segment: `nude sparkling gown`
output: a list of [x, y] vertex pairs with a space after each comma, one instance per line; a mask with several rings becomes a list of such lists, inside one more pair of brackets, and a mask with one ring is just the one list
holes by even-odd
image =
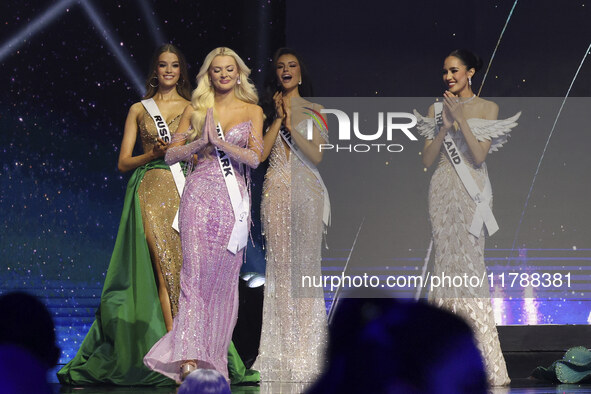
[[[313, 173], [293, 154], [287, 152], [279, 135], [273, 146], [263, 187], [262, 212], [263, 229], [266, 241], [266, 277], [264, 299], [262, 332], [258, 358], [253, 367], [259, 370], [263, 381], [312, 382], [322, 372], [327, 338], [327, 320], [324, 296], [321, 288], [301, 289], [301, 275], [321, 276], [321, 253], [323, 229], [322, 217], [323, 211], [323, 191]], [[305, 121], [296, 127], [297, 132], [305, 133]]]
[[[186, 360], [197, 360], [199, 368], [215, 369], [228, 379], [227, 354], [238, 312], [238, 283], [243, 254], [243, 249], [234, 255], [226, 249], [234, 223], [234, 214], [217, 159], [213, 156], [201, 159], [187, 178], [181, 201], [179, 220], [184, 261], [180, 278], [181, 290], [178, 313], [173, 323], [173, 329], [154, 345], [145, 357], [144, 362], [149, 368], [180, 382], [180, 366]], [[244, 122], [226, 132], [226, 141], [241, 147], [245, 147], [251, 134], [251, 122]], [[247, 186], [239, 170], [236, 177], [241, 194], [248, 193]], [[232, 161], [235, 170], [239, 167], [236, 162]]]
[[[169, 296], [173, 319], [176, 315], [178, 310], [178, 302], [180, 290], [180, 272], [182, 264], [181, 244], [179, 234], [171, 226], [179, 206], [180, 199], [172, 176], [169, 170], [161, 169], [153, 169], [146, 173], [139, 187], [138, 192], [146, 237], [152, 258], [156, 259], [155, 263], [159, 264]], [[139, 128], [144, 153], [151, 151], [156, 142], [157, 132], [156, 125], [148, 112], [145, 110], [139, 124]], [[171, 121], [169, 128], [172, 134], [176, 133], [180, 118], [180, 114]]]

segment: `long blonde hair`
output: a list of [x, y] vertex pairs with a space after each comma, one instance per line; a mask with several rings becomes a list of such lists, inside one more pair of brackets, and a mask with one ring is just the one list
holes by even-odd
[[258, 104], [258, 95], [255, 86], [249, 78], [251, 71], [240, 57], [232, 49], [225, 47], [218, 47], [210, 52], [206, 57], [202, 65], [196, 78], [197, 82], [197, 87], [192, 93], [191, 104], [195, 110], [191, 119], [191, 123], [193, 130], [188, 140], [193, 140], [201, 137], [205, 116], [208, 108], [214, 107], [214, 98], [215, 94], [214, 89], [209, 80], [208, 73], [211, 64], [216, 56], [230, 56], [234, 58], [238, 68], [240, 84], [236, 84], [234, 88], [234, 93], [237, 98], [242, 101], [253, 104]]

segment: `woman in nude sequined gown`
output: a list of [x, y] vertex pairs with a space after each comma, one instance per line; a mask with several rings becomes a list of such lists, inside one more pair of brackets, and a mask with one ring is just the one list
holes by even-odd
[[[228, 379], [227, 353], [238, 312], [238, 282], [243, 253], [243, 248], [234, 253], [227, 249], [235, 221], [233, 209], [220, 166], [213, 147], [219, 147], [230, 157], [241, 197], [249, 193], [244, 177], [246, 171], [241, 164], [254, 168], [258, 166], [262, 149], [262, 110], [256, 105], [258, 98], [253, 84], [248, 78], [250, 71], [237, 54], [228, 48], [217, 48], [207, 55], [197, 77], [198, 85], [192, 95], [192, 105], [186, 108], [180, 122], [179, 130], [193, 129], [191, 134], [177, 134], [166, 154], [166, 161], [170, 164], [183, 160], [190, 160], [195, 153], [200, 158], [187, 179], [182, 197], [179, 222], [184, 262], [181, 272], [181, 292], [178, 314], [173, 323], [173, 329], [152, 347], [143, 360], [148, 367], [179, 382], [194, 368], [216, 369]], [[213, 117], [224, 129], [225, 141], [217, 137]], [[183, 145], [186, 136], [191, 143]]]
[[[177, 311], [180, 288], [179, 279], [182, 258], [179, 235], [172, 227], [172, 222], [178, 209], [180, 198], [169, 169], [151, 169], [144, 176], [138, 189], [138, 194], [147, 242], [157, 280], [158, 292], [167, 330], [172, 329], [172, 320]], [[182, 112], [189, 103], [189, 91], [188, 74], [185, 60], [179, 61], [179, 55], [170, 51], [173, 45], [165, 45], [162, 49], [163, 53], [159, 55], [159, 71], [168, 63], [168, 68], [163, 70], [164, 74], [158, 81], [158, 89], [154, 95], [147, 93], [145, 98], [152, 97], [158, 106], [173, 135], [177, 130]], [[136, 130], [133, 125], [138, 124], [143, 152], [154, 152], [146, 160], [162, 159], [168, 146], [157, 137], [156, 125], [148, 112], [141, 103], [135, 103], [129, 114], [137, 121], [132, 123], [129, 118], [126, 124], [132, 132], [124, 135], [119, 162], [119, 170], [125, 172], [136, 168], [138, 164], [143, 162], [143, 155], [132, 157], [131, 152], [135, 143]], [[150, 88], [157, 90], [153, 86], [154, 78], [152, 78]], [[179, 77], [182, 69], [183, 78]], [[183, 91], [182, 97], [178, 92]], [[177, 89], [177, 83], [181, 88]]]
[[[139, 102], [131, 106], [126, 122], [118, 165], [120, 172], [135, 170], [129, 182], [119, 232], [107, 274], [96, 319], [74, 359], [57, 373], [61, 383], [76, 384], [89, 384], [106, 383], [126, 385], [144, 385], [171, 384], [169, 380], [147, 369], [142, 362], [142, 358], [152, 345], [172, 327], [172, 318], [176, 314], [179, 295], [179, 278], [182, 261], [180, 238], [171, 225], [178, 208], [180, 199], [169, 169], [162, 159], [168, 146], [158, 139], [156, 125], [143, 105]], [[176, 47], [169, 44], [158, 48], [152, 60], [152, 70], [146, 84], [147, 92], [143, 99], [153, 98], [172, 133], [176, 132], [184, 108], [189, 104], [190, 90], [186, 61]], [[133, 157], [133, 150], [139, 132], [143, 153]]]
[[324, 351], [326, 346], [327, 320], [323, 290], [318, 288], [305, 289], [301, 288], [302, 275], [321, 276], [321, 247], [323, 235], [323, 188], [313, 173], [290, 149], [280, 135], [280, 128], [285, 127], [289, 130], [296, 145], [305, 158], [315, 165], [323, 158], [317, 146], [329, 140], [325, 130], [314, 129], [313, 139], [309, 141], [305, 138], [308, 107], [318, 111], [321, 107], [304, 99], [299, 95], [310, 96], [309, 80], [298, 57], [292, 49], [282, 48], [275, 54], [275, 86], [279, 87], [273, 97], [274, 113], [268, 114], [268, 119], [272, 119], [264, 137], [264, 148], [263, 159], [269, 158], [269, 165], [264, 182], [261, 208], [264, 234], [266, 242], [266, 277], [263, 310], [263, 321], [259, 355], [253, 367], [259, 370], [263, 381], [313, 382], [323, 369]]
[[[434, 276], [483, 276], [486, 270], [484, 262], [485, 226], [480, 230], [480, 236], [474, 236], [469, 231], [475, 214], [476, 204], [467, 191], [443, 147], [446, 133], [453, 139], [472, 176], [491, 208], [492, 196], [485, 160], [489, 151], [494, 151], [504, 143], [518, 116], [503, 120], [497, 120], [498, 107], [495, 103], [477, 97], [471, 90], [471, 78], [482, 65], [481, 60], [471, 52], [464, 50], [455, 50], [444, 60], [443, 79], [448, 89], [444, 94], [443, 126], [436, 132], [433, 105], [429, 110], [429, 118], [424, 118], [417, 113], [419, 131], [427, 138], [423, 152], [423, 164], [429, 168], [439, 156], [438, 165], [432, 176], [429, 191], [429, 210], [435, 254]], [[486, 367], [489, 384], [493, 386], [507, 385], [510, 381], [499, 341], [491, 303], [488, 282], [481, 287], [447, 287], [435, 288], [429, 296], [430, 302], [454, 312], [463, 317], [472, 327]]]

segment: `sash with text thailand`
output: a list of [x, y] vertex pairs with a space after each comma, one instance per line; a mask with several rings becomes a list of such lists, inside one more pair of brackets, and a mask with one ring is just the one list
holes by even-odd
[[[482, 229], [482, 226], [485, 225], [489, 235], [494, 234], [499, 228], [489, 205], [490, 200], [492, 196], [492, 190], [487, 174], [483, 192], [481, 191], [472, 176], [454, 141], [449, 134], [446, 134], [443, 144], [451, 162], [468, 193], [476, 204], [476, 209], [469, 231], [473, 235], [478, 238]], [[439, 128], [442, 123], [442, 119], [443, 103], [437, 101], [434, 105], [435, 115], [435, 136], [439, 132]]]

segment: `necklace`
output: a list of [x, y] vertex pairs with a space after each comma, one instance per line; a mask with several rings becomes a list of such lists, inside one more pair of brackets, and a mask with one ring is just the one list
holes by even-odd
[[462, 104], [465, 104], [475, 99], [476, 98], [476, 94], [473, 95], [473, 96], [467, 99], [462, 101], [463, 100], [458, 101]]

